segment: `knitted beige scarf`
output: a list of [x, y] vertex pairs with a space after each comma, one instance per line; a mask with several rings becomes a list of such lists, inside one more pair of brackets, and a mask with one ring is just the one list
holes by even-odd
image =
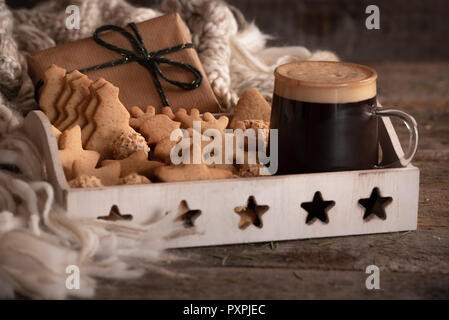
[[[45, 169], [39, 152], [21, 131], [22, 115], [35, 106], [33, 95], [34, 88], [28, 76], [24, 54], [90, 36], [97, 27], [104, 24], [114, 24], [123, 26], [130, 22], [140, 22], [175, 10], [181, 15], [191, 32], [193, 41], [215, 94], [221, 103], [224, 111], [231, 112], [240, 94], [249, 88], [256, 88], [270, 101], [273, 88], [273, 71], [276, 66], [283, 63], [300, 60], [337, 60], [336, 56], [329, 52], [321, 51], [312, 53], [303, 47], [266, 48], [267, 36], [261, 33], [255, 25], [247, 23], [240, 12], [222, 1], [198, 0], [165, 0], [155, 9], [137, 8], [122, 0], [93, 0], [49, 1], [32, 9], [11, 10], [0, 0], [0, 297], [13, 297], [17, 293], [36, 298], [64, 298], [68, 296], [93, 297], [95, 290], [95, 276], [123, 278], [140, 276], [145, 270], [133, 264], [133, 257], [144, 258], [148, 261], [145, 267], [174, 276], [179, 276], [160, 266], [160, 262], [169, 257], [164, 248], [168, 247], [170, 235], [182, 236], [181, 225], [173, 223], [175, 212], [170, 212], [146, 225], [136, 225], [130, 222], [111, 222], [92, 219], [78, 219], [68, 218], [63, 210], [54, 203], [52, 186], [46, 182]], [[69, 30], [65, 27], [66, 7], [70, 4], [80, 7], [80, 30]], [[67, 277], [66, 268], [75, 264], [80, 270], [80, 290], [68, 290], [66, 286]]]

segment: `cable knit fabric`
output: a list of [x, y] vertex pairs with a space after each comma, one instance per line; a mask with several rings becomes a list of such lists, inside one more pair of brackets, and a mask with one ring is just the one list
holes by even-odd
[[[138, 8], [122, 0], [93, 0], [47, 1], [34, 8], [11, 10], [0, 0], [0, 297], [12, 297], [18, 292], [30, 297], [43, 298], [64, 298], [68, 296], [92, 297], [95, 291], [95, 277], [99, 275], [116, 278], [139, 277], [144, 270], [134, 268], [129, 257], [146, 258], [152, 269], [173, 276], [181, 276], [150, 263], [166, 258], [164, 239], [171, 235], [182, 236], [185, 231], [180, 224], [173, 223], [175, 213], [163, 215], [148, 225], [135, 225], [131, 223], [69, 218], [53, 201], [53, 188], [46, 181], [46, 171], [39, 151], [22, 132], [21, 127], [23, 114], [36, 107], [33, 95], [35, 90], [27, 73], [25, 54], [90, 36], [97, 27], [106, 24], [125, 25], [130, 22], [140, 22], [176, 10], [186, 22], [212, 88], [222, 106], [222, 112], [232, 112], [240, 94], [249, 88], [256, 88], [270, 101], [274, 83], [273, 72], [276, 66], [283, 63], [300, 60], [337, 60], [336, 55], [323, 51], [312, 53], [303, 47], [266, 48], [267, 37], [253, 24], [248, 24], [240, 12], [222, 1], [200, 0], [164, 0], [156, 8]], [[83, 270], [80, 284], [81, 290], [68, 291], [65, 284], [66, 279], [65, 268], [70, 265], [77, 265]], [[68, 30], [65, 26], [67, 5], [77, 5], [80, 9], [80, 30]]]

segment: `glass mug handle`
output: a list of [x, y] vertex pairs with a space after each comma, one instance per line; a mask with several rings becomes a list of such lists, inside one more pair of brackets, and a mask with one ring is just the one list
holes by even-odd
[[402, 111], [396, 109], [374, 106], [371, 112], [375, 115], [381, 117], [393, 117], [402, 120], [407, 128], [409, 133], [409, 139], [408, 148], [406, 152], [396, 161], [392, 163], [385, 165], [379, 165], [375, 168], [386, 168], [391, 167], [398, 162], [405, 167], [410, 163], [414, 156], [417, 150], [418, 144], [418, 132], [417, 123], [415, 119], [410, 115]]

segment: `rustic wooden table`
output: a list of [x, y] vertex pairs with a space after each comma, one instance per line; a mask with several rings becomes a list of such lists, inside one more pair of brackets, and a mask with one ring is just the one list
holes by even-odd
[[[363, 299], [391, 299], [449, 298], [449, 76], [449, 63], [370, 63], [379, 72], [379, 93], [381, 102], [386, 106], [399, 106], [416, 117], [420, 130], [420, 145], [413, 164], [421, 169], [418, 230], [409, 232], [282, 242], [185, 249], [172, 251], [179, 259], [159, 264], [169, 271], [183, 275], [175, 277], [161, 274], [148, 267], [148, 271], [143, 278], [123, 281], [99, 280], [96, 298], [101, 299]], [[380, 290], [366, 290], [366, 267], [373, 264], [380, 268]], [[404, 129], [399, 129], [399, 137], [406, 137]]]

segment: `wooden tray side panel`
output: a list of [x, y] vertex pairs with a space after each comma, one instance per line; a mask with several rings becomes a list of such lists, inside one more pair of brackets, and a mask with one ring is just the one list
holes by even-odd
[[24, 129], [27, 135], [38, 147], [41, 151], [46, 165], [48, 181], [54, 186], [56, 201], [64, 207], [66, 206], [66, 196], [69, 188], [62, 166], [59, 155], [57, 143], [51, 124], [45, 114], [41, 111], [31, 111], [24, 120]]
[[[87, 191], [69, 192], [68, 212], [80, 217], [94, 217], [107, 215], [112, 205], [117, 203], [122, 213], [132, 214], [135, 222], [142, 223], [162, 215], [169, 210], [176, 210], [181, 200], [186, 200], [191, 209], [200, 209], [203, 213], [194, 221], [199, 234], [173, 240], [169, 247], [184, 247], [309, 238], [412, 230], [416, 229], [417, 221], [419, 178], [419, 169], [410, 166], [402, 169], [377, 170], [322, 174], [295, 175], [279, 177], [241, 179], [187, 183], [176, 183], [156, 184], [149, 186], [136, 186], [124, 188], [114, 188], [108, 192], [98, 189]], [[267, 205], [271, 208], [262, 216], [263, 228], [258, 228], [252, 225], [243, 230], [238, 228], [240, 217], [233, 210], [238, 206], [245, 206], [250, 195], [254, 195], [258, 204]], [[387, 220], [382, 220], [377, 217], [363, 221], [364, 208], [357, 201], [362, 198], [368, 198], [374, 187], [378, 187], [382, 196], [392, 196], [394, 201], [386, 207]], [[309, 225], [305, 223], [307, 212], [301, 208], [301, 203], [311, 201], [316, 191], [321, 191], [324, 200], [332, 200], [337, 203], [328, 211], [329, 223], [325, 224], [318, 220]]]

